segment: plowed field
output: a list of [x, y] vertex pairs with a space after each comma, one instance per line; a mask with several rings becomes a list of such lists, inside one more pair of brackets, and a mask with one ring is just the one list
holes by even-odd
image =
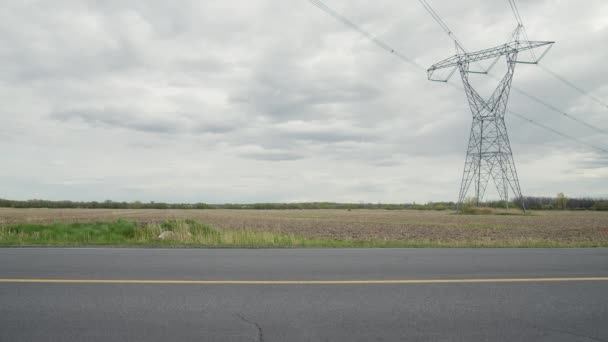
[[119, 219], [133, 220], [144, 223], [161, 222], [170, 219], [192, 219], [209, 224], [220, 229], [233, 230], [247, 230], [294, 234], [312, 238], [325, 238], [345, 240], [395, 240], [399, 241], [416, 240], [456, 242], [529, 241], [543, 241], [570, 244], [608, 244], [608, 212], [580, 211], [538, 211], [526, 216], [516, 215], [456, 215], [450, 211], [380, 210], [179, 210], [147, 210], [77, 209], [14, 209], [0, 208], [0, 226], [21, 223], [83, 222], [112, 221]]

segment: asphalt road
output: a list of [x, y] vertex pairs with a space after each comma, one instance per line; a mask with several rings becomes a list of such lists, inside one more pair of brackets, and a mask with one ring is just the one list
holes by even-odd
[[[0, 341], [383, 341], [608, 341], [608, 279], [584, 280], [573, 279], [608, 277], [608, 249], [276, 249], [272, 250], [186, 249], [106, 249], [0, 248]], [[49, 283], [48, 279], [63, 279], [62, 283]], [[353, 279], [373, 283], [350, 283]], [[190, 281], [195, 283], [168, 283], [172, 281]], [[407, 283], [411, 280], [425, 280], [421, 283]], [[500, 282], [507, 278], [518, 282]], [[141, 283], [150, 279], [159, 283]], [[455, 280], [449, 284], [436, 281]], [[267, 281], [262, 284], [249, 281]]]

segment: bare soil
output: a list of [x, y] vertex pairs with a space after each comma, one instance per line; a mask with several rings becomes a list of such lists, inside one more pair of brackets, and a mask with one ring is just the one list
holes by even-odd
[[608, 212], [582, 211], [536, 211], [527, 216], [509, 215], [457, 215], [449, 211], [385, 210], [181, 210], [156, 210], [152, 209], [132, 210], [97, 209], [22, 209], [0, 208], [0, 226], [24, 223], [81, 222], [114, 221], [118, 219], [134, 220], [143, 223], [154, 223], [172, 219], [191, 219], [209, 224], [220, 229], [233, 230], [247, 230], [295, 234], [313, 238], [327, 238], [345, 240], [404, 240], [455, 241], [551, 241], [568, 244], [589, 243], [608, 244]]

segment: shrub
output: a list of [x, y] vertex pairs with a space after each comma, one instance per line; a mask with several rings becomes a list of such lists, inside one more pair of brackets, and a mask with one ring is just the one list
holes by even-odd
[[481, 215], [490, 215], [494, 213], [494, 210], [490, 208], [477, 207], [469, 206], [465, 206], [462, 210], [463, 215], [464, 214]]
[[593, 210], [602, 211], [608, 211], [608, 200], [600, 200], [593, 204], [592, 208]]

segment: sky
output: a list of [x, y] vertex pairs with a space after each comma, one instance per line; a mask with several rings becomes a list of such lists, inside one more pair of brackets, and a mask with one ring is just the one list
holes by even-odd
[[[0, 12], [0, 145], [0, 198], [19, 199], [149, 201], [227, 203], [320, 201], [397, 203], [457, 200], [472, 117], [457, 74], [449, 82], [457, 87], [427, 80], [425, 71], [401, 60], [304, 0], [104, 1], [66, 0], [47, 1], [7, 0]], [[549, 0], [517, 1], [530, 39], [557, 41], [541, 63], [604, 102], [608, 104], [608, 1]], [[549, 132], [507, 113], [506, 120], [523, 195], [554, 196], [560, 191], [569, 196], [608, 197], [608, 153]], [[328, 5], [424, 68], [454, 54], [454, 44], [416, 0], [323, 0]], [[469, 51], [504, 44], [517, 24], [506, 0], [428, 1]], [[573, 116], [608, 131], [608, 108], [567, 86], [536, 65], [517, 64], [513, 85]], [[587, 143], [608, 149], [608, 136], [576, 122], [512, 90], [508, 109]], [[497, 81], [484, 75], [471, 77], [482, 94], [488, 93]], [[490, 184], [487, 198], [497, 197]], [[505, 69], [500, 64], [493, 72], [498, 75]]]

